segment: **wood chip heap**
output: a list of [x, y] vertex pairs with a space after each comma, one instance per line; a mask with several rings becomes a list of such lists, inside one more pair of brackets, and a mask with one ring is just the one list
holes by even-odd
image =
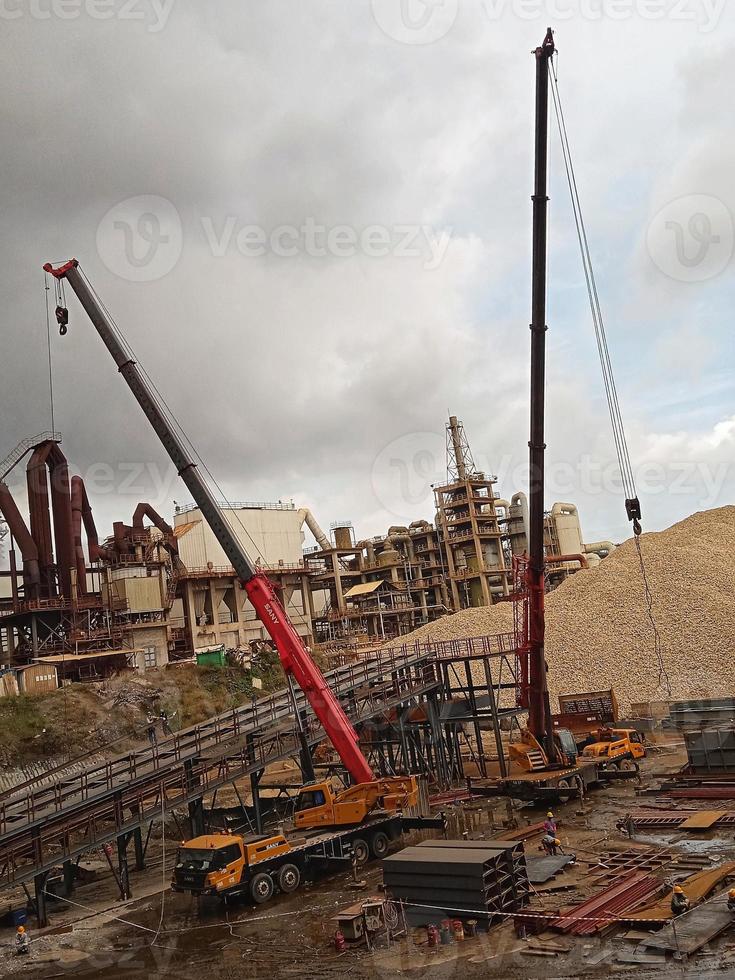
[[[644, 534], [641, 541], [653, 600], [653, 612], [660, 635], [663, 659], [674, 699], [735, 695], [735, 506], [728, 506], [695, 514], [664, 531]], [[659, 682], [659, 669], [654, 650], [654, 632], [648, 615], [638, 557], [632, 537], [619, 547], [595, 569], [578, 571], [547, 596], [546, 651], [553, 711], [559, 694], [614, 687], [623, 712], [633, 702], [667, 699], [667, 693]], [[452, 639], [513, 631], [512, 603], [501, 603], [494, 606], [467, 609], [419, 628], [404, 639]]]

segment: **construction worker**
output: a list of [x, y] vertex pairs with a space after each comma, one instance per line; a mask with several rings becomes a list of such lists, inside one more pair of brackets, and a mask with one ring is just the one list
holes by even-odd
[[157, 743], [156, 719], [150, 713], [147, 717], [147, 737], [152, 747]]
[[728, 893], [727, 909], [732, 913], [735, 914], [735, 888], [731, 888]]
[[544, 830], [547, 835], [556, 836], [557, 828], [557, 824], [554, 818], [553, 811], [547, 812], [546, 819], [543, 825]]
[[554, 856], [561, 851], [561, 841], [552, 834], [546, 833], [542, 839], [541, 843], [544, 851], [550, 856]]
[[[162, 707], [159, 714], [159, 719], [161, 723], [162, 729], [165, 735], [169, 736], [172, 735], [172, 730], [170, 726], [168, 712]], [[173, 713], [172, 718], [176, 716], [176, 712]]]
[[16, 934], [15, 955], [29, 955], [30, 939], [23, 925], [18, 925]]
[[671, 901], [671, 910], [673, 915], [677, 916], [689, 911], [690, 905], [689, 901], [683, 889], [680, 885], [676, 885], [673, 889]]

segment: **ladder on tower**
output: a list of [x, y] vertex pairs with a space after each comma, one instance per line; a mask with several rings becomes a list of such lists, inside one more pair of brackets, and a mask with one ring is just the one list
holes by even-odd
[[52, 441], [59, 443], [63, 440], [59, 432], [46, 431], [35, 436], [27, 438], [19, 443], [5, 458], [0, 461], [0, 481], [3, 481], [5, 478], [27, 453], [43, 442]]

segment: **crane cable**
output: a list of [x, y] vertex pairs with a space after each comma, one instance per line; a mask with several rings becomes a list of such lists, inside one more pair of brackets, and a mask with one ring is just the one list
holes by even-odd
[[587, 235], [583, 217], [566, 125], [559, 92], [556, 66], [551, 58], [549, 64], [550, 85], [577, 235], [604, 384], [628, 518], [633, 524], [634, 540], [640, 567], [647, 613], [654, 636], [654, 652], [659, 670], [658, 685], [671, 696], [671, 684], [663, 658], [661, 639], [653, 608], [653, 598], [641, 545], [641, 511], [621, 412]]

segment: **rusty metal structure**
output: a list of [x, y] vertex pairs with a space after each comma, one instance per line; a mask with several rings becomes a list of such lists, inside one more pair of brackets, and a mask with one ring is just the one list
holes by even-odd
[[[7, 526], [10, 543], [8, 551], [9, 571], [2, 573], [10, 582], [10, 595], [0, 601], [0, 652], [3, 662], [18, 665], [39, 661], [55, 665], [63, 679], [99, 676], [111, 669], [136, 665], [136, 656], [153, 643], [158, 649], [157, 658], [163, 661], [168, 643], [166, 612], [174, 600], [177, 565], [176, 541], [170, 526], [146, 503], [138, 504], [131, 525], [116, 521], [112, 536], [101, 544], [83, 479], [70, 473], [59, 433], [44, 433], [21, 442], [0, 465], [3, 476], [0, 486], [0, 512]], [[24, 518], [5, 479], [27, 454], [26, 479], [29, 519]], [[124, 582], [137, 576], [160, 580], [160, 602], [154, 589], [144, 603]], [[151, 520], [153, 528], [144, 525], [144, 518]], [[82, 535], [88, 540], [86, 555]]]

